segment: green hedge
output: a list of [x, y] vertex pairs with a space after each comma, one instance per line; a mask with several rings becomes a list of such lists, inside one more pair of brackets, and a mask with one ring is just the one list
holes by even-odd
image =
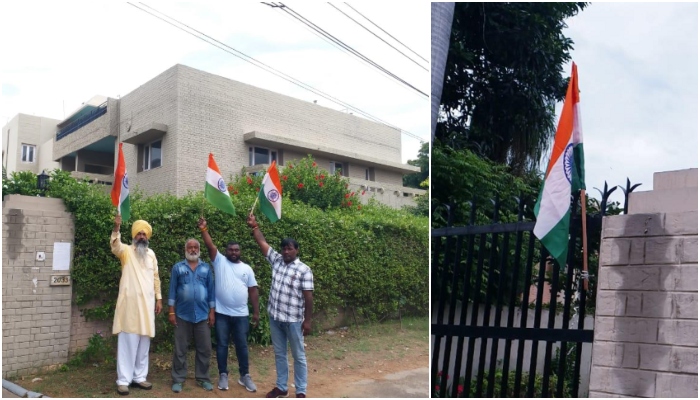
[[[292, 194], [299, 183], [289, 179], [285, 182], [282, 219], [273, 225], [256, 210], [256, 217], [269, 244], [278, 250], [280, 239], [294, 237], [300, 244], [300, 259], [312, 268], [315, 282], [314, 309], [316, 314], [334, 314], [338, 307], [352, 307], [358, 315], [372, 320], [394, 315], [400, 308], [402, 314], [426, 314], [428, 309], [428, 220], [372, 202], [364, 207], [347, 207], [347, 201], [336, 207], [329, 201], [324, 202], [325, 210], [294, 200]], [[139, 218], [148, 221], [153, 227], [151, 246], [158, 258], [164, 307], [167, 303], [170, 271], [173, 265], [183, 258], [185, 240], [190, 237], [202, 239], [196, 224], [200, 214], [207, 219], [211, 236], [221, 252], [229, 240], [240, 241], [242, 249], [242, 260], [253, 267], [259, 285], [262, 323], [252, 334], [251, 340], [260, 343], [270, 343], [265, 306], [271, 279], [270, 268], [253, 239], [245, 221], [261, 181], [261, 176], [250, 177], [231, 177], [232, 198], [237, 211], [236, 217], [222, 213], [205, 201], [201, 191], [179, 198], [169, 194], [161, 194], [146, 198], [132, 188], [131, 220], [123, 223], [121, 231], [124, 242], [131, 243], [131, 223]], [[75, 301], [80, 306], [97, 299], [101, 306], [83, 310], [87, 318], [111, 320], [118, 292], [120, 269], [118, 261], [109, 249], [109, 236], [113, 226], [115, 210], [103, 187], [73, 179], [66, 171], [51, 171], [51, 182], [46, 196], [62, 198], [75, 219], [75, 242], [72, 274]], [[163, 313], [157, 320], [157, 335], [153, 345], [170, 347], [172, 330]], [[20, 182], [31, 177], [14, 174], [3, 182], [4, 194], [19, 193], [30, 185]], [[340, 193], [343, 199], [357, 199], [362, 193]], [[207, 251], [202, 251], [202, 259], [209, 262]], [[332, 187], [337, 193], [337, 185], [326, 185]]]

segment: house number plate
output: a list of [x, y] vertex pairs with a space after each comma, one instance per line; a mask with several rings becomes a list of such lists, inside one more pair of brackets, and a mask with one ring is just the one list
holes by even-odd
[[70, 285], [70, 275], [51, 275], [50, 287], [51, 286], [58, 286], [56, 285], [65, 286]]

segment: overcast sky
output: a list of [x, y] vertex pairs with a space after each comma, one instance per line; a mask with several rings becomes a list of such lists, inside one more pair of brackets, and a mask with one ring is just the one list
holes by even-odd
[[[62, 119], [94, 95], [123, 96], [177, 63], [311, 102], [340, 111], [349, 112], [346, 108], [300, 88], [173, 27], [124, 2], [111, 1], [25, 2], [1, 2], [0, 11], [4, 17], [0, 25], [1, 83], [0, 117], [3, 125], [18, 113]], [[416, 158], [421, 143], [413, 135], [429, 140], [429, 99], [364, 62], [323, 40], [300, 22], [281, 11], [257, 2], [147, 2], [146, 4], [276, 69], [412, 134], [402, 136], [403, 161]], [[286, 4], [298, 13], [423, 92], [430, 94], [430, 74], [366, 31], [327, 3], [291, 2]], [[371, 29], [429, 71], [430, 65], [410, 51], [430, 61], [430, 9], [428, 3], [403, 2], [399, 14], [395, 5], [375, 2], [350, 5], [412, 50], [402, 46], [343, 3], [335, 3], [336, 7]]]
[[[564, 33], [574, 41], [573, 61], [578, 65], [581, 108], [588, 193], [600, 198], [594, 187], [602, 190], [606, 179], [609, 186], [625, 185], [628, 176], [632, 184], [643, 183], [636, 191], [653, 190], [653, 172], [694, 168], [698, 168], [698, 3], [593, 3], [576, 16], [566, 21], [569, 27]], [[612, 199], [622, 201], [622, 194], [619, 188]], [[566, 76], [570, 74], [571, 64], [565, 66]]]

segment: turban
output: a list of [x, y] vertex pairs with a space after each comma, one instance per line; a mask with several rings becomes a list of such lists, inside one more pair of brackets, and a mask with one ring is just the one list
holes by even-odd
[[142, 220], [136, 220], [132, 226], [132, 238], [136, 236], [139, 232], [144, 231], [148, 240], [150, 240], [152, 233], [152, 227], [146, 221]]

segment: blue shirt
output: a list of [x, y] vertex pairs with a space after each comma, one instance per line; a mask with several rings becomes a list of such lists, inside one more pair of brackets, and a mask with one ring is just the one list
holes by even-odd
[[172, 269], [170, 283], [168, 305], [175, 306], [176, 316], [190, 323], [196, 323], [207, 320], [210, 308], [215, 308], [215, 292], [214, 279], [211, 267], [206, 263], [199, 260], [197, 266], [193, 272], [186, 260], [182, 260], [174, 265]]

